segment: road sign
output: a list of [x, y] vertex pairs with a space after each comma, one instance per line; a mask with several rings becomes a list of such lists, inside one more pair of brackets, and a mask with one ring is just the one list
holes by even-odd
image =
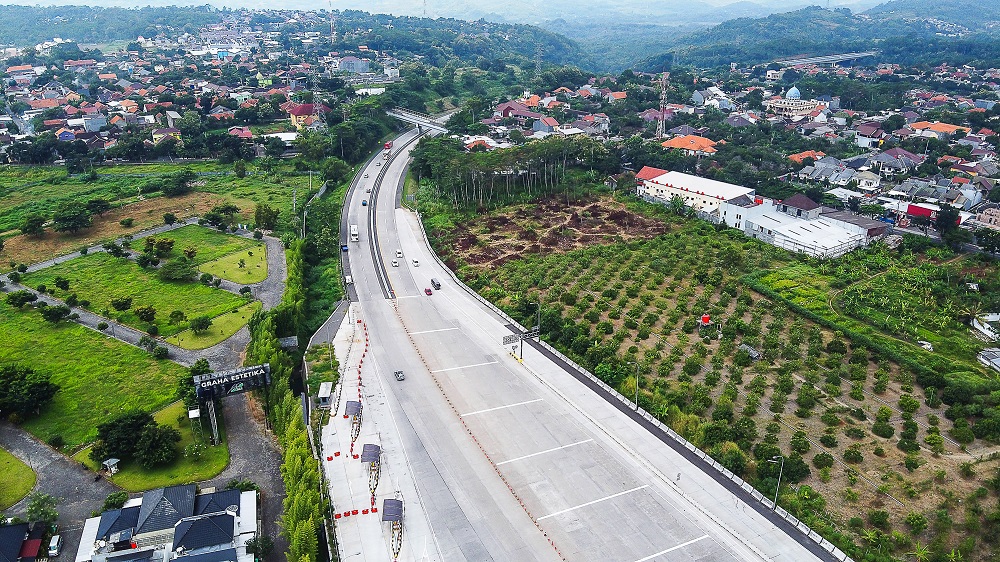
[[507, 345], [515, 343], [523, 339], [527, 339], [534, 338], [539, 336], [539, 332], [537, 329], [531, 331], [517, 334], [513, 334], [503, 337], [502, 344]]

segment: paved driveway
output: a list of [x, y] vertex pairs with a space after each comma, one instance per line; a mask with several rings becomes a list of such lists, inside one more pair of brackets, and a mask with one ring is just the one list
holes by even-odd
[[[33, 437], [25, 431], [6, 422], [0, 422], [0, 447], [9, 451], [36, 471], [38, 477], [34, 491], [42, 491], [58, 498], [59, 523], [64, 539], [64, 558], [75, 557], [82, 533], [84, 519], [91, 517], [92, 511], [100, 508], [108, 494], [119, 489], [103, 479], [96, 481], [92, 472]], [[8, 510], [7, 515], [24, 516], [27, 505], [26, 498]]]

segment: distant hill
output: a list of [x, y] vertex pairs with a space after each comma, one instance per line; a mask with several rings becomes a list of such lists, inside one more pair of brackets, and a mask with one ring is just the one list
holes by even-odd
[[[895, 0], [857, 14], [845, 8], [829, 10], [814, 6], [761, 18], [739, 18], [671, 40], [660, 54], [648, 58], [636, 68], [655, 71], [677, 64], [704, 67], [724, 66], [732, 62], [755, 64], [801, 55], [818, 55], [876, 48], [884, 51], [886, 61], [905, 63], [972, 62], [987, 63], [1000, 60], [1000, 48], [994, 35], [1000, 33], [1000, 26], [990, 25], [991, 19], [1000, 9], [996, 2], [984, 2], [982, 9], [974, 9], [972, 0]], [[934, 6], [922, 16], [914, 16], [929, 6]], [[927, 13], [939, 14], [932, 18]]]
[[867, 10], [865, 14], [882, 19], [935, 19], [960, 25], [973, 30], [983, 30], [1000, 23], [1000, 2], [975, 0], [891, 0]]

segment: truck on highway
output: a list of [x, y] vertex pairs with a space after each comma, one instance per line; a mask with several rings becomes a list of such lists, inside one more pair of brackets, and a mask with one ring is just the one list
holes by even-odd
[[350, 240], [353, 242], [359, 242], [359, 235], [358, 226], [353, 223], [350, 227]]

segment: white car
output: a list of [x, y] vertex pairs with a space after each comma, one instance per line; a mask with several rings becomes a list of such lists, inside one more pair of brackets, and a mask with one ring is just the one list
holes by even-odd
[[368, 178], [369, 176], [370, 175], [366, 173], [362, 176], [365, 178]]
[[399, 249], [397, 249], [395, 254], [397, 258], [402, 258], [403, 256], [403, 254], [401, 250]]
[[373, 188], [370, 187], [366, 188], [366, 193], [371, 193], [372, 189]]
[[394, 259], [391, 262], [392, 267], [399, 267], [399, 263], [398, 260]]
[[416, 267], [417, 266], [419, 266], [419, 261], [416, 259], [412, 259], [412, 265]]

